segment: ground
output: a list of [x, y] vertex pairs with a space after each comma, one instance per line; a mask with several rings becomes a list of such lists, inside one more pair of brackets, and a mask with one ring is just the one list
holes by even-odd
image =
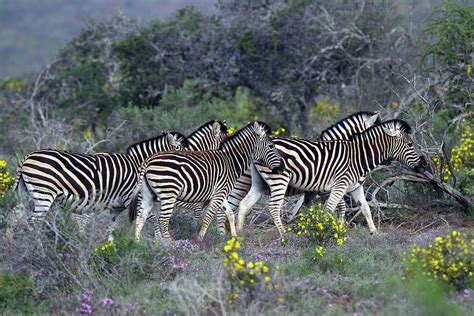
[[[60, 314], [76, 312], [106, 314], [197, 314], [330, 315], [363, 315], [372, 314], [395, 315], [474, 315], [474, 294], [468, 289], [453, 289], [435, 288], [423, 281], [402, 281], [402, 258], [414, 242], [422, 246], [433, 242], [434, 238], [456, 228], [472, 238], [474, 234], [470, 220], [464, 220], [462, 227], [442, 226], [415, 231], [388, 225], [381, 227], [379, 234], [371, 236], [366, 227], [360, 226], [349, 229], [347, 241], [341, 246], [333, 245], [326, 248], [326, 255], [315, 260], [314, 246], [290, 234], [283, 245], [278, 239], [278, 232], [272, 225], [246, 228], [242, 235], [240, 255], [248, 261], [263, 260], [270, 268], [274, 288], [262, 287], [252, 295], [241, 290], [239, 298], [229, 305], [228, 298], [232, 294], [227, 276], [228, 270], [224, 265], [223, 249], [227, 240], [219, 235], [215, 229], [211, 229], [201, 245], [192, 240], [181, 240], [165, 248], [148, 237], [138, 245], [131, 242], [128, 236], [119, 236], [116, 252], [111, 257], [90, 255], [98, 252], [107, 255], [107, 251], [96, 250], [103, 242], [96, 237], [69, 239], [71, 246], [48, 251], [47, 241], [42, 241], [41, 252], [49, 260], [43, 260], [37, 256], [32, 260], [14, 260], [17, 269], [32, 270], [34, 275], [33, 282], [35, 290], [41, 289], [40, 282], [51, 281], [42, 288], [53, 287], [49, 292], [33, 296], [34, 303], [30, 311], [47, 313], [52, 312]], [[190, 224], [188, 218], [178, 216], [172, 223], [175, 238], [188, 238], [196, 235], [197, 228]], [[7, 247], [4, 241], [5, 256], [15, 247], [18, 256], [28, 248], [19, 244], [21, 236]], [[46, 268], [36, 269], [40, 264], [54, 265], [62, 273], [58, 276]], [[12, 261], [4, 256], [2, 260], [4, 269], [13, 270]], [[64, 236], [70, 236], [66, 226]]]

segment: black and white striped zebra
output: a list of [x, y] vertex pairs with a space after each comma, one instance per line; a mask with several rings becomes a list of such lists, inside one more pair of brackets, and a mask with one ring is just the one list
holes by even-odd
[[269, 168], [270, 172], [279, 172], [281, 168], [281, 161], [268, 134], [271, 130], [264, 122], [253, 122], [224, 141], [218, 150], [211, 151], [162, 153], [151, 156], [144, 162], [140, 176], [136, 197], [130, 208], [130, 220], [136, 219], [136, 239], [140, 239], [141, 232], [144, 222], [155, 201], [160, 200], [160, 229], [162, 237], [166, 240], [172, 240], [169, 231], [169, 220], [177, 201], [194, 203], [209, 202], [199, 234], [199, 240], [202, 240], [215, 213], [224, 205], [231, 225], [231, 232], [235, 237], [235, 230], [233, 213], [228, 206], [226, 198], [233, 188], [236, 181], [252, 162]]
[[[417, 171], [427, 165], [425, 159], [414, 147], [412, 139], [410, 138], [411, 128], [406, 122], [399, 120], [391, 120], [376, 125], [361, 133], [351, 136], [348, 141], [312, 141], [300, 139], [275, 139], [274, 143], [284, 162], [285, 167], [283, 173], [279, 175], [273, 174], [260, 165], [255, 167], [270, 189], [269, 210], [282, 236], [284, 232], [280, 217], [280, 208], [287, 189], [289, 185], [303, 191], [328, 192], [329, 197], [325, 204], [325, 210], [333, 212], [341, 201], [345, 193], [349, 192], [377, 166], [388, 160], [394, 160], [404, 163]], [[246, 216], [247, 209], [239, 209], [239, 216]]]
[[[123, 208], [129, 205], [132, 193], [135, 186], [142, 161], [140, 157], [132, 154], [120, 154], [100, 153], [87, 155], [51, 149], [35, 151], [25, 157], [17, 168], [17, 172], [15, 188], [26, 189], [35, 203], [32, 217], [33, 221], [42, 218], [56, 200], [61, 204], [71, 204], [71, 208], [80, 214], [85, 208], [91, 208], [99, 204], [104, 204], [106, 209]], [[154, 149], [166, 151], [173, 150], [181, 150], [187, 148], [187, 140], [183, 135], [173, 132], [167, 132], [152, 140]]]
[[[35, 206], [33, 218], [40, 217], [51, 207], [52, 203], [56, 200], [63, 204], [68, 201], [72, 202], [72, 207], [75, 211], [74, 217], [82, 224], [87, 221], [89, 217], [77, 216], [86, 208], [90, 208], [100, 204], [105, 205], [105, 209], [111, 211], [113, 217], [108, 229], [109, 233], [109, 240], [113, 239], [112, 232], [120, 221], [121, 212], [129, 206], [132, 193], [137, 181], [142, 162], [149, 156], [157, 152], [163, 151], [191, 149], [199, 150], [204, 149], [216, 149], [226, 137], [227, 131], [225, 123], [214, 120], [202, 125], [186, 139], [182, 134], [171, 132], [167, 132], [160, 136], [131, 145], [126, 150], [127, 154], [100, 153], [85, 155], [53, 150], [46, 150], [33, 152], [24, 159], [17, 170], [17, 183], [22, 182], [33, 198]], [[200, 208], [191, 204], [191, 208]]]
[[[234, 189], [228, 197], [229, 204], [234, 212], [240, 205], [247, 213], [242, 215], [238, 215], [237, 226], [236, 225], [237, 232], [243, 228], [245, 217], [256, 202], [258, 201], [262, 194], [269, 195], [269, 190], [268, 186], [256, 170], [248, 169], [238, 180]], [[377, 112], [373, 112], [362, 111], [353, 114], [339, 121], [323, 131], [319, 136], [319, 140], [348, 140], [354, 134], [359, 133], [380, 122], [379, 116]], [[362, 185], [358, 185], [352, 193], [352, 196], [357, 198], [356, 202], [360, 202], [363, 213], [368, 223], [369, 228], [372, 233], [376, 231], [371, 215], [369, 207], [364, 194]], [[292, 196], [301, 194], [305, 194], [307, 199], [312, 199], [315, 194], [312, 192], [306, 192], [294, 187], [290, 184], [287, 189], [286, 196]], [[221, 232], [224, 231], [224, 225], [225, 217], [221, 212], [218, 216], [218, 225]], [[341, 215], [344, 215], [345, 205], [340, 205]], [[302, 204], [303, 200], [299, 200], [299, 206]], [[281, 139], [277, 137], [275, 140]], [[248, 191], [252, 188], [252, 191]]]

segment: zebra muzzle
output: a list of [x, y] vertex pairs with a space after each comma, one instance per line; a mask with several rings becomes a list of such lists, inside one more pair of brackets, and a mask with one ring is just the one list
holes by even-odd
[[424, 172], [426, 167], [427, 167], [427, 162], [424, 156], [420, 156], [420, 160], [417, 166], [414, 167], [414, 171], [417, 173], [422, 173]]

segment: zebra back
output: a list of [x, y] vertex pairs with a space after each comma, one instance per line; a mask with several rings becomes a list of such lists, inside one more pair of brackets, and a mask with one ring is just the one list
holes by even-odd
[[361, 111], [353, 114], [339, 121], [323, 131], [320, 135], [320, 140], [328, 141], [335, 140], [349, 140], [352, 135], [360, 133], [372, 126], [381, 123], [378, 112]]
[[212, 150], [219, 148], [220, 144], [226, 139], [227, 135], [227, 127], [225, 121], [211, 120], [201, 126], [187, 137], [188, 142], [189, 144], [188, 148], [195, 151]]
[[126, 149], [127, 154], [138, 158], [140, 162], [143, 161], [148, 157], [157, 152], [164, 151], [182, 150], [188, 148], [189, 144], [185, 136], [177, 132], [163, 132], [163, 134], [159, 136], [133, 144]]

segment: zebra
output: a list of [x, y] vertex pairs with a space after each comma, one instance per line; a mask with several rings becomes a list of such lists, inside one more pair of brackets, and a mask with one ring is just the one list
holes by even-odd
[[105, 209], [111, 212], [112, 216], [111, 223], [108, 228], [109, 235], [108, 239], [113, 240], [112, 234], [119, 222], [121, 212], [129, 206], [131, 194], [138, 178], [141, 163], [149, 156], [157, 152], [162, 151], [194, 149], [198, 150], [207, 148], [212, 149], [218, 148], [227, 135], [227, 129], [224, 122], [214, 120], [204, 124], [191, 134], [188, 139], [179, 133], [171, 132], [165, 132], [160, 136], [133, 144], [126, 149], [126, 154], [101, 153], [86, 155], [54, 150], [45, 150], [33, 152], [23, 160], [17, 170], [17, 187], [22, 182], [31, 194], [35, 205], [33, 220], [44, 215], [56, 199], [62, 204], [72, 200], [72, 207], [75, 211], [74, 217], [83, 227], [88, 220], [88, 216], [79, 216], [83, 209], [102, 203], [105, 204]]
[[262, 122], [254, 122], [249, 124], [224, 141], [217, 151], [158, 153], [148, 158], [143, 164], [135, 197], [130, 208], [130, 221], [136, 220], [135, 238], [139, 240], [144, 222], [155, 201], [160, 200], [160, 232], [164, 242], [171, 241], [171, 237], [169, 233], [169, 221], [177, 200], [194, 203], [201, 202], [209, 202], [203, 220], [198, 239], [202, 241], [209, 225], [216, 212], [223, 206], [231, 224], [231, 233], [235, 237], [234, 216], [225, 199], [232, 189], [236, 181], [248, 167], [252, 163], [268, 167], [270, 171], [276, 173], [281, 172], [282, 162], [268, 134], [270, 130], [269, 126]]
[[[34, 151], [25, 157], [18, 166], [14, 188], [23, 191], [28, 191], [33, 200], [34, 206], [32, 221], [36, 222], [43, 217], [55, 201], [62, 205], [70, 204], [75, 213], [79, 215], [86, 209], [101, 203], [105, 204], [106, 210], [119, 209], [130, 203], [131, 193], [134, 188], [141, 162], [139, 156], [126, 154], [113, 154], [107, 153], [83, 154], [51, 149]], [[182, 134], [174, 132], [163, 132], [163, 134], [153, 139], [153, 147], [149, 148], [165, 150], [181, 150], [187, 148], [187, 140]], [[131, 146], [126, 152], [131, 152], [135, 146]]]
[[[385, 161], [394, 160], [404, 163], [417, 172], [421, 171], [426, 165], [426, 160], [415, 148], [410, 135], [412, 131], [410, 126], [404, 121], [396, 119], [377, 124], [362, 132], [351, 136], [348, 140], [314, 141], [299, 139], [275, 139], [274, 143], [284, 162], [284, 173], [277, 175], [273, 174], [260, 165], [255, 167], [270, 188], [269, 211], [282, 237], [284, 232], [280, 217], [280, 208], [287, 189], [289, 185], [303, 191], [322, 192], [329, 192], [329, 197], [324, 206], [325, 211], [334, 212], [337, 206], [343, 203], [343, 196], [347, 192], [354, 196], [354, 188], [360, 186], [359, 182], [365, 178], [367, 174]], [[244, 218], [248, 211], [240, 205], [238, 216]], [[357, 195], [364, 190], [358, 190], [355, 199], [361, 199]], [[250, 191], [258, 191], [253, 188]]]
[[[228, 202], [234, 212], [239, 206], [239, 204], [244, 205], [243, 209], [250, 210], [252, 206], [256, 203], [264, 191], [268, 196], [269, 190], [265, 182], [255, 169], [253, 171], [249, 168], [238, 180], [234, 189], [228, 197]], [[353, 114], [339, 121], [321, 132], [319, 139], [327, 141], [334, 140], [348, 140], [353, 134], [361, 132], [372, 126], [381, 123], [378, 112], [361, 111]], [[371, 216], [370, 210], [363, 191], [363, 187], [359, 184], [354, 190], [352, 195], [357, 197], [367, 221], [371, 233], [377, 232]], [[303, 199], [311, 200], [315, 197], [313, 192], [305, 192], [291, 186], [291, 183], [286, 192], [286, 196], [291, 196], [304, 194]], [[218, 214], [218, 226], [221, 233], [224, 232], [224, 225], [225, 217], [222, 212]], [[236, 231], [240, 231], [243, 227], [245, 219], [244, 215], [238, 215]], [[339, 210], [342, 206], [341, 217], [344, 213], [345, 205], [340, 205]], [[254, 189], [249, 193], [251, 187]], [[301, 199], [299, 205], [304, 201]]]
[[[197, 151], [214, 150], [218, 149], [221, 144], [227, 137], [227, 128], [226, 121], [212, 120], [203, 124], [199, 127], [187, 137], [187, 146], [186, 150]], [[142, 164], [149, 156], [160, 151], [150, 144], [150, 139], [134, 144], [127, 149], [127, 154], [139, 156]], [[188, 203], [178, 201], [177, 205], [193, 213], [194, 220], [197, 221], [200, 219], [202, 211], [202, 204]], [[159, 225], [158, 220], [154, 213], [150, 213], [148, 218], [151, 222], [153, 227], [154, 235], [159, 236]], [[141, 171], [138, 169], [137, 174]], [[151, 143], [153, 143], [153, 139], [151, 139]]]

